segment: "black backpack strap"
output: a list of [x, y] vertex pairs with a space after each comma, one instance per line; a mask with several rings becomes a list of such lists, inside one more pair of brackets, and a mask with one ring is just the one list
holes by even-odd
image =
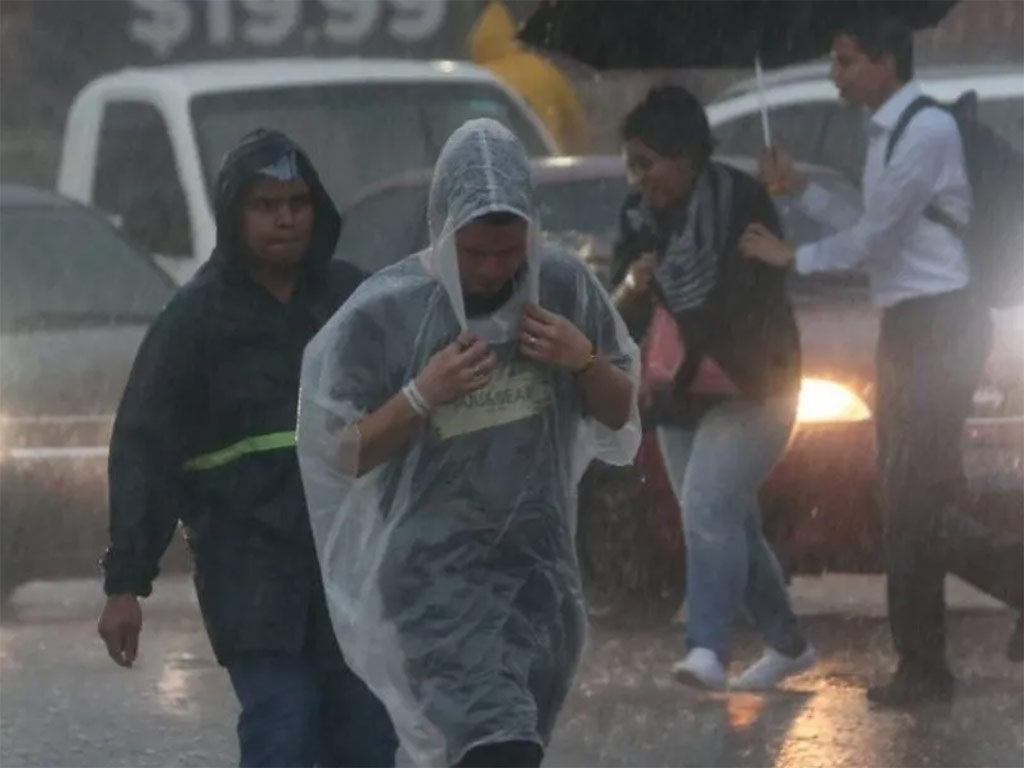
[[[900, 116], [889, 139], [885, 156], [885, 164], [888, 165], [897, 144], [912, 119], [921, 111], [928, 108], [934, 108], [946, 109], [941, 103], [928, 96], [918, 96], [904, 111]], [[932, 203], [925, 210], [923, 215], [928, 219], [949, 229], [957, 236], [963, 238], [966, 227]]]
[[928, 96], [918, 96], [901, 114], [890, 136], [885, 155], [885, 164], [888, 165], [897, 144], [912, 119], [923, 109], [935, 107], [945, 109], [939, 102]]

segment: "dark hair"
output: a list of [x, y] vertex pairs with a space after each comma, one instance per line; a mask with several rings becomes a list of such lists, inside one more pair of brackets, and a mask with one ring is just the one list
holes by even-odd
[[501, 227], [510, 225], [517, 222], [524, 221], [523, 217], [510, 211], [500, 210], [496, 211], [491, 211], [473, 219], [489, 226]]
[[699, 167], [704, 165], [710, 158], [714, 144], [706, 112], [701, 102], [685, 88], [678, 86], [659, 86], [651, 89], [643, 101], [626, 116], [621, 129], [621, 136], [624, 141], [637, 139], [662, 156], [685, 155]]
[[882, 17], [878, 18], [862, 17], [854, 20], [837, 31], [836, 36], [845, 35], [853, 38], [868, 58], [875, 62], [887, 55], [893, 57], [897, 75], [903, 83], [910, 81], [914, 76], [913, 33], [910, 27], [898, 19], [891, 17]]

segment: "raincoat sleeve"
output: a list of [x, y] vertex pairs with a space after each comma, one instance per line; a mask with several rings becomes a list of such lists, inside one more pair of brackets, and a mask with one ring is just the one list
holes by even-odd
[[576, 481], [580, 478], [591, 460], [596, 459], [610, 464], [623, 465], [633, 463], [642, 438], [637, 398], [640, 370], [640, 355], [638, 347], [631, 337], [622, 319], [604, 288], [588, 270], [582, 268], [581, 288], [575, 323], [594, 345], [598, 355], [629, 375], [634, 384], [629, 419], [621, 429], [615, 431], [588, 417], [584, 419], [578, 443], [582, 466], [577, 465]]
[[392, 381], [388, 371], [388, 360], [393, 358], [393, 341], [389, 341], [386, 329], [357, 292], [349, 305], [339, 312], [307, 348], [303, 365], [299, 421], [300, 442], [312, 434], [319, 449], [315, 452], [325, 460], [318, 470], [336, 477], [338, 481], [355, 478], [358, 472], [359, 448], [358, 423], [362, 418], [383, 406], [401, 387], [402, 383]]
[[587, 275], [584, 289], [587, 295], [585, 299], [580, 305], [580, 311], [576, 320], [577, 325], [594, 345], [598, 355], [623, 371], [630, 372], [635, 344], [619, 337], [619, 325], [622, 321], [603, 288], [593, 276]]
[[150, 594], [160, 559], [168, 546], [176, 528], [183, 502], [181, 481], [187, 443], [187, 425], [195, 422], [193, 403], [199, 367], [196, 324], [182, 306], [172, 301], [149, 330], [139, 350], [118, 410], [111, 440], [108, 469], [110, 513], [109, 523], [110, 545], [103, 559], [105, 594], [133, 593], [142, 597]]

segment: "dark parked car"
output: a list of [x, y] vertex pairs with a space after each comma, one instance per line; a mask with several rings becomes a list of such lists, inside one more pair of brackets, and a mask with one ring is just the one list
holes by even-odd
[[125, 241], [114, 227], [98, 213], [49, 192], [7, 185], [0, 187], [0, 441], [0, 586], [5, 594], [27, 579], [84, 576], [98, 574], [97, 561], [106, 543], [107, 497], [106, 458], [113, 417], [139, 343], [148, 325], [173, 293], [174, 285], [147, 256]]
[[[868, 301], [864, 279], [853, 275], [803, 277], [791, 276], [790, 291], [802, 337], [804, 368], [797, 423], [787, 452], [770, 477], [762, 493], [767, 533], [788, 570], [807, 573], [825, 570], [868, 571], [881, 569], [880, 522], [875, 501], [873, 398], [874, 352], [879, 317]], [[685, 570], [680, 518], [654, 438], [646, 434], [635, 468], [591, 467], [581, 486], [577, 545], [593, 612], [620, 614], [626, 607], [660, 615], [675, 612], [683, 596]], [[986, 378], [975, 395], [975, 411], [964, 434], [970, 495], [980, 515], [1019, 537], [1024, 508], [1024, 309], [997, 313], [995, 345]], [[620, 157], [552, 158], [533, 161], [541, 227], [546, 236], [573, 248], [604, 279], [620, 209], [628, 187]], [[370, 188], [348, 208], [339, 253], [371, 272], [427, 246], [426, 209], [430, 172], [421, 170]], [[788, 237], [800, 244], [830, 234], [821, 225], [805, 217], [791, 201], [778, 200], [779, 213]], [[859, 206], [860, 192], [837, 172], [805, 164], [802, 173]], [[750, 173], [753, 159], [729, 157], [720, 159]]]

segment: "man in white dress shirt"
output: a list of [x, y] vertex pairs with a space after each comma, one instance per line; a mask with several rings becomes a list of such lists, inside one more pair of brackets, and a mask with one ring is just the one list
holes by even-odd
[[[859, 23], [838, 34], [833, 41], [833, 79], [844, 101], [871, 111], [868, 148], [863, 177], [864, 212], [849, 212], [820, 188], [797, 176], [791, 161], [775, 148], [762, 159], [762, 174], [772, 193], [798, 195], [801, 207], [812, 216], [846, 228], [818, 242], [795, 249], [756, 224], [748, 229], [739, 245], [744, 255], [780, 266], [793, 264], [799, 273], [857, 270], [868, 274], [873, 301], [883, 310], [877, 358], [877, 424], [880, 497], [885, 530], [890, 626], [900, 665], [891, 681], [868, 691], [869, 700], [882, 705], [906, 706], [930, 699], [950, 699], [954, 682], [946, 661], [943, 583], [949, 569], [1020, 610], [1022, 594], [1022, 547], [998, 542], [973, 521], [954, 511], [963, 487], [961, 440], [964, 426], [991, 344], [990, 312], [969, 290], [969, 264], [960, 237], [950, 228], [927, 218], [924, 211], [933, 205], [964, 226], [970, 218], [971, 196], [960, 135], [953, 117], [943, 109], [927, 108], [916, 113], [890, 150], [889, 144], [901, 116], [922, 93], [913, 79], [912, 32], [898, 21], [877, 19]], [[953, 521], [969, 532], [951, 531]]]

